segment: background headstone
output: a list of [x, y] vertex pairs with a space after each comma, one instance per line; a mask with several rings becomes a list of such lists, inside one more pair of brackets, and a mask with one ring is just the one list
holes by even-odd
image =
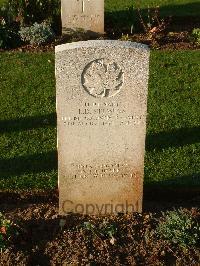
[[79, 28], [96, 33], [104, 33], [104, 0], [61, 0], [61, 7], [62, 25], [63, 33], [67, 33], [69, 29], [75, 30]]
[[76, 212], [92, 214], [106, 214], [118, 212], [142, 211], [144, 157], [145, 145], [147, 99], [149, 62], [149, 50], [147, 46], [130, 42], [114, 41], [88, 41], [61, 45], [56, 47], [57, 109], [58, 139], [58, 160], [60, 204], [60, 214], [65, 214], [69, 212]]

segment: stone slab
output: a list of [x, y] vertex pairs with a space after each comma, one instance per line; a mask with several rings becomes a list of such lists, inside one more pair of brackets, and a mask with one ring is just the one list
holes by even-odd
[[56, 47], [56, 71], [57, 105], [58, 149], [59, 197], [59, 211], [62, 215], [71, 212], [104, 215], [122, 212], [142, 211], [144, 158], [145, 146], [147, 99], [149, 64], [149, 51], [148, 46], [136, 43], [117, 41], [88, 41], [61, 45]]

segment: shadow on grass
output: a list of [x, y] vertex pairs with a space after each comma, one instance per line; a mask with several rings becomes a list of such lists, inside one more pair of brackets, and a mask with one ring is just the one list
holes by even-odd
[[39, 189], [39, 190], [35, 189], [33, 190], [19, 191], [12, 190], [6, 191], [1, 190], [0, 193], [0, 208], [2, 212], [9, 212], [17, 208], [19, 208], [22, 210], [27, 210], [27, 207], [36, 204], [38, 205], [43, 204], [51, 204], [51, 207], [56, 206], [58, 209], [58, 204], [59, 198], [58, 189], [53, 188], [55, 189], [47, 189], [43, 190]]
[[[41, 153], [28, 156], [24, 156], [8, 159], [0, 159], [0, 177], [7, 177], [15, 175], [21, 175], [27, 173], [39, 173], [43, 171], [57, 170], [57, 152], [55, 151], [45, 153]], [[193, 128], [184, 128], [177, 130], [173, 130], [169, 132], [163, 132], [155, 134], [151, 134], [147, 135], [146, 142], [146, 151], [154, 151], [165, 149], [171, 147], [180, 147], [186, 145], [194, 144], [200, 142], [200, 127], [195, 127]], [[2, 121], [0, 123], [2, 127], [1, 131], [6, 132], [25, 130], [42, 127], [49, 125], [56, 126], [56, 118], [54, 113], [47, 116], [43, 116], [33, 117], [18, 120]], [[180, 180], [177, 182], [180, 183]]]
[[[162, 132], [154, 134], [147, 134], [146, 139], [146, 150], [149, 151], [156, 150], [160, 150], [171, 147], [180, 147], [185, 145], [199, 143], [200, 141], [200, 127], [195, 127], [191, 128], [184, 128], [172, 130], [168, 132]], [[29, 117], [11, 120], [0, 120], [0, 133], [8, 133], [12, 132], [19, 131], [34, 129], [48, 127], [46, 126], [56, 127], [56, 113], [51, 113], [51, 114], [32, 117]], [[20, 161], [27, 161], [30, 159], [24, 160], [27, 158], [18, 158], [10, 159], [4, 161], [0, 161], [0, 166], [4, 162], [6, 163], [10, 161], [15, 162], [19, 164]], [[42, 158], [42, 155], [34, 155], [30, 157], [34, 160], [35, 157], [36, 161], [38, 156], [43, 160], [46, 158]]]
[[146, 150], [148, 151], [165, 149], [171, 147], [180, 147], [186, 145], [198, 143], [200, 142], [200, 127], [196, 127], [192, 128], [182, 128], [177, 130], [173, 130], [169, 132], [162, 132], [155, 134], [147, 134], [146, 141]]
[[55, 127], [56, 125], [56, 113], [52, 113], [47, 115], [43, 115], [32, 117], [28, 117], [10, 120], [1, 120], [0, 123], [0, 133], [2, 133], [26, 130], [44, 127], [48, 126], [52, 126]]
[[51, 151], [51, 152], [36, 154], [29, 156], [21, 156], [16, 158], [8, 159], [0, 159], [0, 175], [1, 179], [3, 177], [8, 178], [12, 176], [20, 175], [28, 173], [39, 173], [45, 171], [56, 170], [57, 168], [57, 152], [55, 151]]
[[[150, 185], [149, 183], [145, 184], [145, 188], [146, 186], [147, 190], [151, 190], [152, 188], [158, 191], [159, 191], [161, 187], [162, 192], [163, 191], [173, 191], [177, 194], [174, 195], [175, 198], [179, 197], [177, 193], [180, 187], [180, 191], [189, 191], [191, 188], [191, 191], [199, 191], [200, 193], [200, 171], [199, 173], [195, 173], [191, 175], [179, 176], [170, 179], [157, 181], [151, 181]], [[156, 197], [159, 195], [155, 194], [155, 198]]]
[[[189, 4], [177, 5], [169, 5], [160, 7], [160, 12], [161, 18], [166, 17], [172, 16], [172, 25], [178, 25], [179, 28], [183, 30], [186, 28], [191, 31], [194, 27], [198, 27], [200, 24], [199, 14], [198, 11], [200, 8], [200, 3], [194, 2]], [[137, 10], [134, 5], [126, 8], [126, 10], [115, 11], [111, 12], [107, 11], [105, 13], [105, 18], [106, 32], [115, 32], [116, 35], [123, 33], [130, 33], [131, 26], [133, 26], [133, 31], [136, 32], [141, 31], [142, 29]], [[148, 15], [148, 9], [144, 7], [141, 11], [142, 16], [147, 23], [148, 21], [147, 17]]]
[[144, 211], [151, 211], [170, 210], [170, 209], [183, 207], [187, 208], [198, 207], [200, 206], [200, 172], [195, 174], [186, 176], [180, 176], [172, 179], [155, 182], [151, 182], [151, 184], [144, 184]]

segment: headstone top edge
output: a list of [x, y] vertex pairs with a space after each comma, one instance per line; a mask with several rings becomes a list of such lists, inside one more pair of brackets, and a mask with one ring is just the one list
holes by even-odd
[[67, 50], [73, 49], [88, 48], [108, 47], [117, 48], [134, 48], [150, 51], [150, 49], [147, 45], [139, 43], [128, 41], [109, 40], [90, 40], [88, 41], [84, 41], [68, 43], [56, 46], [55, 48], [55, 52], [61, 52]]

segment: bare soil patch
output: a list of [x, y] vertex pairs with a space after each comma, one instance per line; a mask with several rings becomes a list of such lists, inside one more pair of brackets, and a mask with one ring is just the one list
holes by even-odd
[[[160, 218], [162, 210], [172, 209], [172, 206], [177, 207], [187, 207], [186, 211], [200, 221], [200, 210], [195, 206], [199, 206], [200, 199], [196, 190], [184, 198], [179, 194], [175, 199], [175, 194], [171, 193], [166, 200], [159, 200], [161, 195], [158, 190], [155, 198], [155, 192], [147, 190], [144, 205], [144, 213], [140, 214], [136, 213], [132, 214], [112, 216], [107, 218], [103, 217], [87, 216], [71, 214], [64, 221], [65, 225], [61, 228], [61, 217], [58, 216], [58, 191], [40, 192], [26, 192], [22, 193], [2, 192], [0, 195], [0, 208], [7, 218], [14, 220], [21, 228], [20, 234], [12, 239], [11, 246], [1, 253], [1, 265], [97, 265], [198, 265], [200, 258], [200, 250], [192, 248], [183, 252], [178, 246], [174, 247], [163, 240], [157, 238], [153, 233], [148, 234], [147, 232], [153, 232]], [[105, 221], [110, 224], [115, 225], [117, 229], [114, 243], [107, 237], [92, 233], [84, 228], [84, 222], [89, 222], [99, 228]]]

